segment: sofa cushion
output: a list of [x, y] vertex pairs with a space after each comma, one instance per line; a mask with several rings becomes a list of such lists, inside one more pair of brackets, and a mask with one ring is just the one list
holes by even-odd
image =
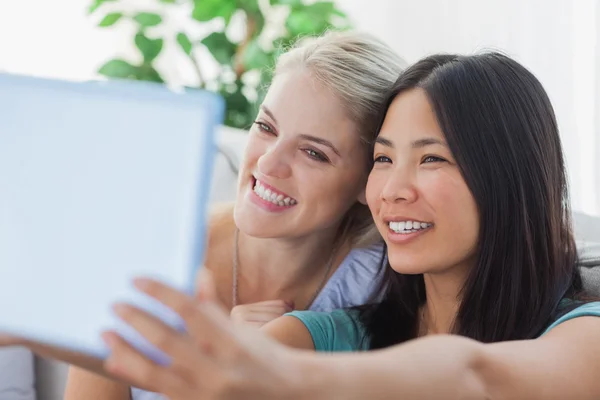
[[36, 395], [34, 373], [34, 358], [31, 352], [27, 349], [19, 347], [0, 348], [0, 399], [21, 400], [36, 400]]
[[213, 169], [212, 184], [210, 192], [210, 199], [211, 203], [220, 202], [227, 202], [235, 200], [235, 196], [237, 191], [237, 180], [241, 162], [242, 162], [244, 149], [247, 141], [247, 132], [229, 127], [221, 127], [216, 137], [216, 143], [218, 151], [215, 158]]
[[581, 272], [584, 288], [595, 296], [600, 297], [600, 217], [592, 216], [574, 212], [573, 215], [573, 220], [577, 242], [577, 246], [581, 263]]
[[599, 297], [600, 299], [600, 243], [580, 242], [579, 245], [579, 250], [581, 266], [581, 274], [585, 290], [594, 296]]

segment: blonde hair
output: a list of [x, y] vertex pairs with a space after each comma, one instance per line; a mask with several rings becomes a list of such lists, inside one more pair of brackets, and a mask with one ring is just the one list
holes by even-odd
[[[384, 100], [388, 91], [406, 66], [406, 62], [401, 58], [386, 44], [370, 34], [353, 31], [330, 31], [318, 37], [298, 40], [294, 46], [279, 57], [274, 73], [274, 76], [294, 69], [304, 69], [323, 87], [331, 91], [340, 101], [347, 114], [356, 124], [358, 133], [365, 144], [365, 169], [370, 168], [371, 156], [369, 149], [376, 136]], [[369, 245], [381, 239], [374, 225], [371, 214], [367, 206], [357, 202], [347, 211], [341, 226], [340, 241], [349, 240], [353, 246], [357, 247]]]

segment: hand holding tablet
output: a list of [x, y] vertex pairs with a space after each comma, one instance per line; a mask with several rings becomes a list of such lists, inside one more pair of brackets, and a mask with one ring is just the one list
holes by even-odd
[[114, 316], [110, 306], [117, 301], [132, 302], [178, 329], [183, 329], [182, 321], [172, 311], [134, 290], [131, 281], [136, 276], [153, 277], [188, 293], [192, 291], [197, 268], [203, 261], [208, 196], [214, 151], [214, 130], [223, 119], [224, 105], [220, 96], [204, 91], [176, 93], [161, 85], [137, 82], [75, 83], [0, 74], [0, 332], [102, 358], [109, 352], [99, 335], [106, 329], [116, 329], [137, 348], [157, 361], [167, 362], [162, 354]]

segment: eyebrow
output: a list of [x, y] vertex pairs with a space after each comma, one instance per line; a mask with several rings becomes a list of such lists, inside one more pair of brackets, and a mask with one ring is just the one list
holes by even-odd
[[[325, 139], [310, 135], [306, 134], [302, 134], [298, 136], [302, 139], [317, 143], [330, 148], [337, 156], [341, 157], [341, 154], [337, 148], [333, 144], [333, 143]], [[272, 119], [275, 124], [278, 124], [276, 119], [271, 111], [266, 106], [262, 105], [260, 107], [262, 111], [266, 114]]]
[[276, 119], [270, 109], [266, 107], [267, 106], [261, 104], [260, 107], [260, 109], [272, 119], [275, 123], [275, 124], [279, 124], [278, 123]]
[[[448, 147], [445, 142], [436, 138], [422, 138], [424, 139], [419, 139], [412, 142], [411, 145], [412, 148], [415, 149], [423, 148], [432, 145], [440, 145], [446, 147]], [[392, 141], [383, 137], [377, 137], [375, 142], [383, 146], [391, 148], [395, 147]]]
[[305, 134], [301, 134], [298, 136], [302, 139], [314, 142], [325, 146], [330, 148], [338, 157], [342, 157], [340, 153], [334, 145], [329, 141], [325, 139]]

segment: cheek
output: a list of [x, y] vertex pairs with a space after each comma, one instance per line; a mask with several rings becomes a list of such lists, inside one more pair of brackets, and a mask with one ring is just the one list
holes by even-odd
[[433, 176], [424, 183], [422, 189], [423, 193], [426, 193], [426, 201], [435, 210], [435, 218], [449, 231], [457, 233], [461, 232], [461, 237], [466, 238], [468, 235], [469, 243], [477, 235], [479, 227], [479, 217], [475, 201], [464, 180], [459, 175], [458, 177], [451, 173], [442, 173]]
[[440, 214], [444, 210], [443, 215], [452, 210], [457, 211], [456, 208], [462, 208], [460, 203], [464, 202], [465, 198], [465, 192], [468, 193], [468, 190], [462, 179], [455, 177], [453, 173], [442, 171], [428, 171], [420, 176], [420, 181], [418, 185], [421, 192], [428, 202], [435, 210], [436, 214]]
[[246, 169], [250, 168], [251, 170], [256, 165], [261, 156], [265, 154], [268, 149], [267, 145], [264, 141], [257, 138], [255, 134], [251, 133], [246, 146], [243, 157], [243, 161], [242, 166]]

